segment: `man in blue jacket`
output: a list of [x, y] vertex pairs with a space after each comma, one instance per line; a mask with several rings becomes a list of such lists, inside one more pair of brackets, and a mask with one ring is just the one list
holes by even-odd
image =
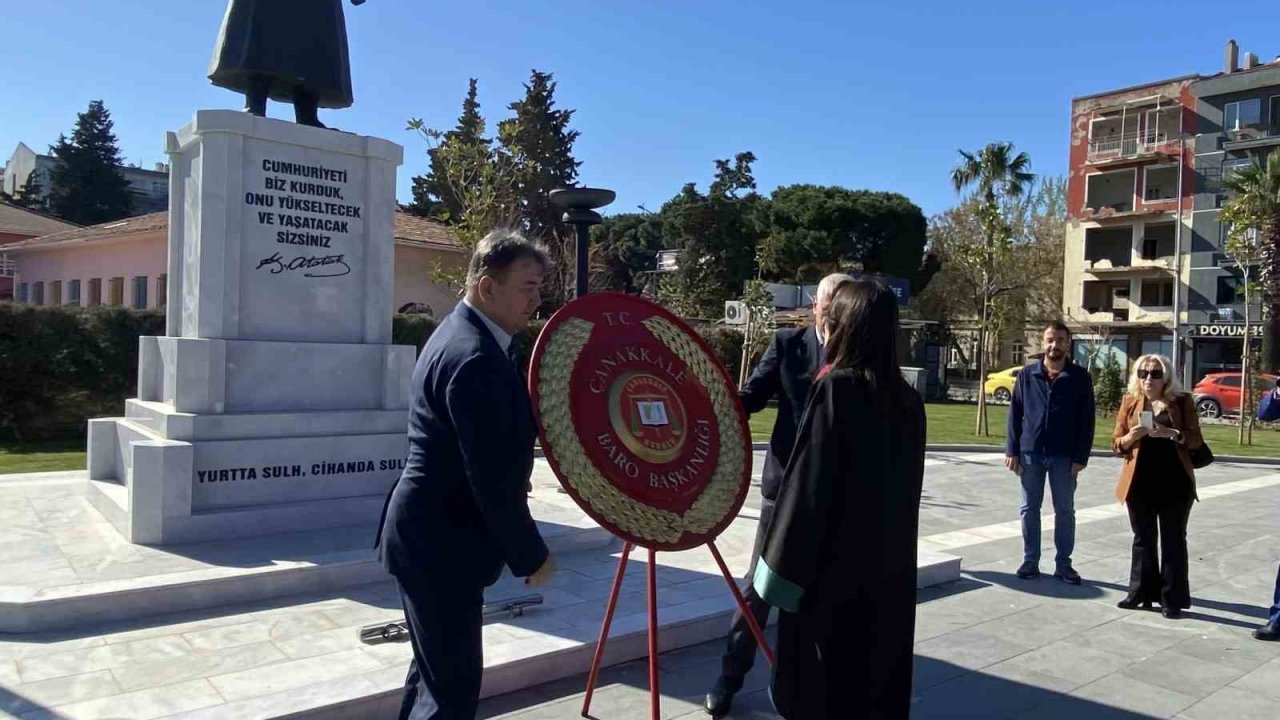
[[540, 287], [549, 262], [542, 248], [514, 233], [494, 231], [478, 244], [468, 269], [466, 297], [429, 337], [412, 374], [408, 433], [409, 453], [406, 468], [388, 496], [377, 544], [380, 561], [398, 582], [413, 650], [400, 716], [402, 720], [471, 720], [476, 715], [483, 667], [481, 636], [483, 591], [500, 577], [504, 564], [531, 585], [542, 585], [556, 568], [529, 512], [526, 493], [532, 468], [536, 429], [529, 396], [511, 353], [512, 336], [523, 330], [541, 302]]
[[1070, 360], [1071, 333], [1062, 322], [1052, 322], [1043, 330], [1043, 360], [1020, 370], [1015, 384], [1007, 425], [1006, 467], [1020, 476], [1022, 489], [1021, 524], [1024, 546], [1024, 561], [1017, 571], [1018, 578], [1029, 579], [1038, 577], [1041, 548], [1041, 512], [1046, 474], [1049, 482], [1055, 516], [1054, 536], [1056, 551], [1054, 576], [1070, 584], [1080, 584], [1081, 578], [1071, 565], [1075, 536], [1074, 497], [1078, 475], [1087, 465], [1094, 434], [1095, 412], [1093, 385], [1088, 371]]

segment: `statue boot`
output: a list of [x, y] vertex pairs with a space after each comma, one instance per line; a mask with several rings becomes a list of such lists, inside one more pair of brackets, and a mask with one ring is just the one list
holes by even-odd
[[302, 125], [306, 125], [319, 128], [327, 127], [318, 120], [318, 100], [315, 94], [300, 88], [295, 92], [293, 102], [295, 113], [295, 123]]

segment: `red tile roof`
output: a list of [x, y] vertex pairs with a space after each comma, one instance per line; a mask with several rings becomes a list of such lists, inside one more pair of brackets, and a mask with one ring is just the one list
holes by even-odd
[[[147, 232], [168, 233], [168, 211], [162, 211], [88, 227], [76, 227], [13, 243], [3, 246], [6, 251], [45, 247], [87, 242]], [[434, 220], [412, 215], [397, 207], [394, 220], [394, 237], [398, 244], [458, 252], [464, 251], [446, 225]]]
[[0, 233], [36, 237], [78, 228], [76, 224], [67, 222], [48, 214], [28, 209], [6, 202], [0, 201]]

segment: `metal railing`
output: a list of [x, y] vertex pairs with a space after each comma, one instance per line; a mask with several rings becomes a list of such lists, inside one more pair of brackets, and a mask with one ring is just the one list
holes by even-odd
[[0, 277], [16, 277], [16, 262], [8, 258], [7, 255], [0, 254]]
[[1110, 136], [1095, 140], [1090, 140], [1089, 145], [1088, 160], [1093, 161], [1103, 159], [1120, 158], [1134, 156], [1154, 151], [1158, 147], [1169, 142], [1167, 133], [1155, 131], [1146, 131]]

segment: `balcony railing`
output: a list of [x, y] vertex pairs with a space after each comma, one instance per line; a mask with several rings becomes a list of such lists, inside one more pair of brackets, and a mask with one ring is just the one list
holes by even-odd
[[1096, 140], [1090, 140], [1089, 145], [1088, 159], [1091, 163], [1096, 161], [1131, 157], [1153, 152], [1159, 147], [1169, 142], [1169, 138], [1166, 133], [1149, 131], [1138, 133], [1129, 133], [1111, 136]]
[[7, 255], [0, 254], [0, 277], [16, 277], [16, 263], [7, 257]]

